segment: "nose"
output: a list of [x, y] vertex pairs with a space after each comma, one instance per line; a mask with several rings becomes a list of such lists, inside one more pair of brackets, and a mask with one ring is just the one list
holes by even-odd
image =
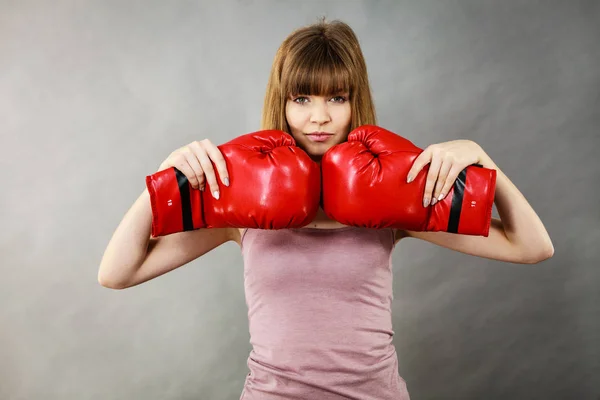
[[327, 102], [321, 99], [313, 102], [311, 109], [311, 119], [310, 117], [311, 122], [319, 124], [323, 124], [332, 121], [330, 116]]

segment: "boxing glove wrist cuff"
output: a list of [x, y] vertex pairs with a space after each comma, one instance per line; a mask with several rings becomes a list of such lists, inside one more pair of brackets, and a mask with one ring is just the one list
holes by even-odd
[[187, 231], [200, 228], [204, 226], [201, 213], [192, 214], [192, 209], [202, 210], [202, 207], [192, 207], [192, 203], [202, 203], [201, 191], [192, 190], [186, 177], [176, 168], [172, 167], [154, 174], [146, 177], [146, 186], [150, 196], [150, 200], [152, 211], [152, 226], [151, 233], [153, 237], [156, 237], [178, 232]]
[[436, 227], [439, 223], [437, 218], [430, 218], [431, 225], [428, 230], [443, 230], [450, 233], [456, 233], [460, 234], [488, 236], [490, 227], [492, 210], [495, 193], [496, 175], [496, 170], [484, 168], [480, 165], [476, 164], [463, 169], [459, 174], [454, 184], [450, 194], [442, 202], [446, 201], [451, 203], [448, 214], [446, 227]]

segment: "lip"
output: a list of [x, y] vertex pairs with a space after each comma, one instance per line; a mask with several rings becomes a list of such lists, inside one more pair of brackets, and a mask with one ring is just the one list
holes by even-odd
[[323, 142], [334, 136], [334, 134], [326, 132], [314, 132], [312, 133], [307, 134], [307, 135], [310, 140], [316, 142]]

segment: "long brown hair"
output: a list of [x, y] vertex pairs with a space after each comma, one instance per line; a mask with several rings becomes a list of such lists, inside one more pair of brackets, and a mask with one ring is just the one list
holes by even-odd
[[290, 96], [301, 94], [308, 95], [329, 96], [348, 91], [351, 108], [351, 123], [350, 130], [365, 124], [376, 124], [376, 116], [369, 83], [366, 65], [357, 37], [348, 24], [337, 20], [327, 23], [323, 17], [319, 22], [295, 30], [283, 41], [276, 54], [268, 82], [262, 114], [261, 129], [277, 129], [290, 133], [285, 114], [285, 105]]

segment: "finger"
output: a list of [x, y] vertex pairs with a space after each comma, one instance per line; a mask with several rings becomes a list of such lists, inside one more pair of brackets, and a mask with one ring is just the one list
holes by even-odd
[[224, 158], [219, 148], [215, 146], [208, 142], [205, 147], [209, 157], [213, 162], [217, 169], [220, 179], [225, 186], [229, 186], [229, 176], [226, 163]]
[[458, 165], [454, 164], [448, 174], [448, 177], [441, 191], [440, 196], [442, 199], [449, 193], [453, 186], [458, 176], [462, 170]]
[[215, 199], [218, 199], [220, 194], [218, 185], [213, 165], [204, 147], [201, 143], [200, 146], [195, 153], [203, 169], [206, 181], [207, 182], [211, 193]]
[[203, 169], [196, 157], [192, 149], [188, 149], [184, 151], [183, 150], [182, 154], [188, 162], [193, 171], [194, 175], [194, 183], [192, 183], [192, 188], [199, 189], [203, 190], [204, 186], [204, 179], [205, 181]]
[[428, 173], [424, 192], [423, 203], [424, 207], [427, 207], [430, 203], [433, 190], [436, 182], [438, 178], [439, 172], [441, 165], [441, 161], [440, 157], [434, 156], [431, 162]]
[[193, 169], [189, 164], [188, 160], [182, 156], [177, 158], [178, 160], [174, 163], [174, 167], [178, 169], [181, 173], [185, 175], [189, 182], [192, 187], [198, 184], [197, 180], [196, 175]]
[[432, 196], [432, 205], [441, 200], [440, 196], [443, 187], [447, 184], [448, 174], [451, 169], [452, 165], [452, 160], [445, 159], [441, 165], [440, 170], [434, 190]]
[[418, 174], [424, 167], [426, 165], [431, 162], [432, 154], [431, 150], [429, 147], [423, 151], [414, 161], [412, 166], [407, 175], [407, 183], [409, 183], [415, 179]]

